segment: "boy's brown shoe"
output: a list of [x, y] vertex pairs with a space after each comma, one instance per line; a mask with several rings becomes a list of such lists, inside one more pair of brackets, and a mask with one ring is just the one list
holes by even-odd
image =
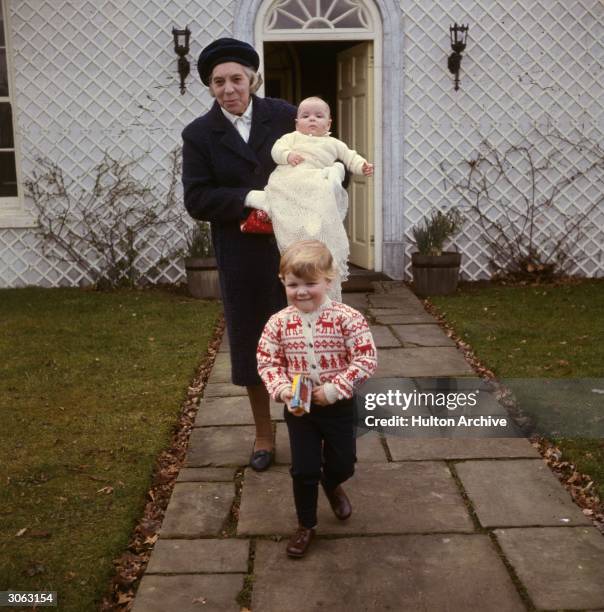
[[291, 537], [288, 543], [286, 550], [288, 556], [296, 558], [300, 558], [304, 556], [315, 534], [315, 528], [306, 528], [301, 525], [299, 525], [295, 533]]
[[346, 520], [352, 515], [352, 507], [350, 502], [341, 485], [338, 485], [333, 491], [328, 492], [323, 484], [323, 488], [327, 498], [336, 517], [340, 520]]

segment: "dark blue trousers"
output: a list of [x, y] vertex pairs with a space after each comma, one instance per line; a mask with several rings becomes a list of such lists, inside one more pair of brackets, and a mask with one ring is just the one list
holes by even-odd
[[326, 491], [331, 491], [353, 475], [356, 458], [355, 417], [353, 400], [341, 400], [332, 405], [326, 406], [312, 405], [310, 412], [299, 417], [292, 415], [285, 406], [284, 414], [289, 433], [292, 461], [290, 472], [293, 480], [293, 489], [295, 505], [299, 523], [309, 529], [317, 524], [318, 485], [322, 480]]

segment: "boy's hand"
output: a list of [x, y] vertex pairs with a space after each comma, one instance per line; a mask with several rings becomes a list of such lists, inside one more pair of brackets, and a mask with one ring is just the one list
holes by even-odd
[[367, 162], [365, 162], [362, 167], [362, 171], [363, 175], [368, 176], [368, 177], [373, 176], [374, 170], [374, 165]]
[[291, 166], [295, 166], [299, 164], [304, 161], [304, 157], [297, 153], [293, 152], [290, 152], [287, 157], [287, 161]]
[[314, 388], [312, 392], [312, 402], [318, 405], [324, 406], [331, 405], [327, 398], [324, 391], [323, 385]]
[[286, 404], [288, 411], [296, 416], [300, 416], [304, 414], [305, 410], [301, 407], [299, 407], [292, 409], [290, 405], [293, 395], [291, 389], [287, 389], [281, 393], [281, 400]]

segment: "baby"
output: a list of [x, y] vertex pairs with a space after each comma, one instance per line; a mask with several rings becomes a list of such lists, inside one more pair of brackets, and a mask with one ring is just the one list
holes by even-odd
[[336, 272], [329, 294], [334, 299], [341, 300], [341, 282], [348, 277], [348, 266], [349, 244], [343, 223], [348, 207], [347, 195], [341, 184], [344, 177], [344, 169], [339, 159], [351, 173], [373, 176], [373, 165], [348, 147], [342, 141], [330, 136], [331, 117], [328, 103], [317, 97], [309, 97], [299, 104], [296, 122], [296, 131], [286, 134], [275, 142], [271, 152], [273, 159], [278, 165], [271, 175], [264, 192], [251, 192], [246, 200], [247, 205], [266, 211], [270, 216], [279, 248], [281, 252], [296, 241], [312, 239], [319, 240], [328, 246], [334, 259]]

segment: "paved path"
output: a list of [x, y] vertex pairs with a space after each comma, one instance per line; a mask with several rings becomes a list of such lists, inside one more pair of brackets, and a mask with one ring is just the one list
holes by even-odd
[[[229, 384], [229, 357], [224, 341], [201, 403], [185, 467], [179, 475], [155, 549], [137, 595], [134, 612], [238, 611], [246, 601], [254, 612], [375, 611], [506, 611], [570, 609], [604, 610], [604, 539], [584, 516], [530, 444], [525, 439], [483, 438], [408, 438], [370, 433], [359, 438], [357, 472], [345, 486], [355, 509], [349, 522], [337, 522], [321, 494], [317, 538], [306, 558], [292, 561], [285, 556], [285, 543], [296, 524], [288, 471], [289, 447], [280, 405], [271, 406], [275, 423], [276, 465], [260, 475], [246, 467], [253, 441], [252, 417], [241, 388]], [[368, 314], [379, 350], [378, 377], [472, 376], [472, 371], [458, 351], [410, 291], [396, 284], [383, 284], [381, 294], [345, 294], [345, 301]]]

